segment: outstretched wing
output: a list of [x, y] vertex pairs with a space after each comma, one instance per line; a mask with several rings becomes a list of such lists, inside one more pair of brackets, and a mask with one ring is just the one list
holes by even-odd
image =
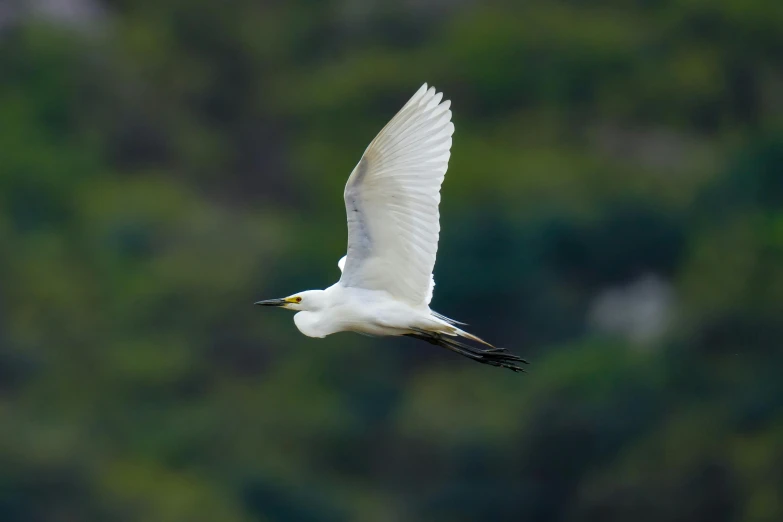
[[[430, 303], [433, 296], [434, 288], [435, 284], [434, 280], [434, 276], [431, 275], [430, 281], [425, 301], [426, 305]], [[347, 258], [347, 255], [341, 258], [338, 262], [338, 267], [342, 273], [344, 269]], [[449, 321], [455, 324], [466, 324], [464, 323], [459, 323], [451, 319], [445, 318]], [[433, 314], [440, 316], [440, 314], [433, 312]]]
[[432, 294], [432, 273], [436, 258], [439, 235], [439, 215], [440, 189], [447, 169], [454, 127], [451, 121], [450, 101], [441, 102], [442, 94], [424, 84], [374, 139], [351, 174], [344, 192], [348, 224], [348, 250], [340, 283], [345, 286], [387, 291], [392, 295], [413, 305], [429, 304]]

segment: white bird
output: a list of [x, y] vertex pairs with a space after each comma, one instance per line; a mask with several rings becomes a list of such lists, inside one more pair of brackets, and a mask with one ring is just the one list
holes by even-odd
[[[425, 83], [371, 142], [349, 177], [344, 193], [348, 225], [347, 255], [337, 262], [343, 275], [337, 283], [324, 290], [306, 290], [285, 298], [260, 301], [256, 305], [281, 307], [299, 312], [293, 317], [297, 328], [306, 336], [320, 338], [340, 331], [350, 331], [373, 336], [410, 336], [444, 347], [482, 363], [523, 371], [517, 364], [526, 361], [459, 328], [460, 323], [435, 312], [429, 308], [434, 286], [433, 271], [439, 239], [439, 216], [440, 188], [447, 170], [454, 126], [451, 120], [450, 101], [441, 101], [443, 95]], [[458, 336], [485, 346], [480, 348], [455, 340]]]

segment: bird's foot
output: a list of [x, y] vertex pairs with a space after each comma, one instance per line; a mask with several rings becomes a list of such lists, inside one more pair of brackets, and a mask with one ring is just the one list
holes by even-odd
[[483, 364], [506, 368], [516, 372], [525, 372], [526, 370], [515, 363], [530, 364], [524, 359], [511, 353], [505, 348], [492, 347], [488, 348], [475, 347], [439, 333], [416, 329], [412, 329], [413, 333], [407, 335], [427, 342], [431, 344], [443, 347]]

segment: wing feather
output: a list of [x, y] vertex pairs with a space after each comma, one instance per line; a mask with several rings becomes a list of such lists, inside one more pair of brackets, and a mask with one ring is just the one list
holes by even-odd
[[344, 193], [348, 223], [348, 253], [339, 263], [342, 271], [341, 285], [386, 291], [395, 297], [416, 306], [430, 304], [434, 283], [432, 273], [436, 258], [440, 228], [439, 217], [440, 188], [447, 170], [454, 129], [451, 119], [450, 101], [442, 101], [442, 94], [424, 84], [371, 142], [349, 178]]

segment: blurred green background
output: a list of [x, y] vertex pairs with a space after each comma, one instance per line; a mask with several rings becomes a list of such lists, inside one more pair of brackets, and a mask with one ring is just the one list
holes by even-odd
[[[0, 522], [19, 522], [596, 521], [783, 521], [783, 3], [778, 0], [579, 1], [379, 0], [5, 0], [0, 3]], [[317, 341], [298, 334], [290, 313], [251, 306], [257, 300], [330, 285], [340, 276], [335, 262], [345, 253], [344, 183], [368, 142], [425, 80], [452, 99], [456, 129], [451, 164], [442, 193], [442, 230], [434, 309], [471, 324], [471, 330], [532, 360], [527, 376], [487, 367], [413, 340], [370, 339], [344, 333]]]

